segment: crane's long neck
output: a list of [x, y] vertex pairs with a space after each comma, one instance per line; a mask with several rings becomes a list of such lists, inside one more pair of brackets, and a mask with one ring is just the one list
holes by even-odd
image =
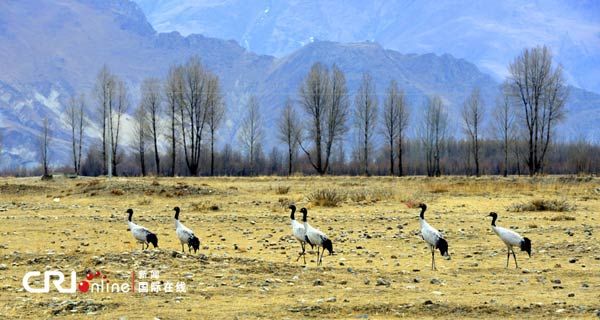
[[178, 229], [180, 225], [179, 218], [179, 210], [177, 210], [175, 211], [174, 222], [175, 228]]
[[295, 210], [296, 210], [295, 208], [291, 208], [291, 214], [290, 216], [291, 220], [295, 220]]
[[492, 220], [491, 225], [494, 227], [496, 227], [495, 221], [496, 223], [497, 216], [492, 216]]
[[422, 220], [426, 219], [424, 218], [424, 214], [426, 210], [426, 208], [424, 207], [421, 208], [420, 216], [419, 216], [421, 220]]
[[128, 215], [128, 221], [131, 222], [132, 220], [133, 211], [132, 213], [131, 211]]

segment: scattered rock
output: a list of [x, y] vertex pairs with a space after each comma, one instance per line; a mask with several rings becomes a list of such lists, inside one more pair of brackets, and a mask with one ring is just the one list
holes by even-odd
[[0, 264], [0, 270], [7, 270], [7, 268], [8, 268], [6, 264]]
[[575, 263], [579, 260], [576, 258], [571, 258], [570, 260], [569, 258], [569, 263]]
[[322, 280], [318, 279], [317, 279], [313, 282], [313, 286], [323, 286], [323, 284], [324, 284]]
[[570, 236], [573, 236], [574, 234], [572, 230], [568, 229], [567, 229], [565, 233]]
[[329, 303], [335, 302], [337, 301], [335, 296], [331, 297], [327, 299], [326, 298], [326, 302], [331, 302]]
[[391, 284], [391, 282], [390, 281], [383, 278], [378, 278], [376, 282], [376, 285], [379, 286], [388, 286], [388, 288]]
[[435, 278], [431, 279], [430, 282], [431, 284], [435, 284], [438, 285], [442, 283], [439, 279]]
[[575, 293], [570, 293], [569, 292], [568, 297], [575, 297]]
[[430, 300], [427, 300], [422, 304], [427, 305], [431, 305], [434, 303]]
[[559, 279], [553, 279], [551, 282], [555, 284], [561, 284], [561, 280]]

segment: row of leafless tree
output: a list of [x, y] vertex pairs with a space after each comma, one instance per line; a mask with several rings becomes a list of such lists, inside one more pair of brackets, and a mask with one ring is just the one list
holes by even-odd
[[[380, 111], [374, 80], [368, 72], [364, 73], [357, 91], [352, 98], [348, 91], [344, 73], [335, 65], [330, 68], [319, 63], [313, 65], [300, 86], [296, 108], [293, 100], [288, 99], [280, 114], [277, 129], [278, 140], [285, 145], [285, 157], [275, 148], [267, 157], [262, 147], [264, 138], [262, 113], [259, 101], [254, 95], [248, 98], [238, 137], [244, 156], [228, 144], [220, 151], [215, 150], [215, 140], [226, 113], [225, 105], [218, 77], [206, 69], [196, 57], [190, 58], [185, 64], [172, 66], [165, 81], [149, 77], [140, 86], [141, 98], [133, 113], [134, 129], [134, 156], [125, 154], [120, 146], [122, 119], [129, 107], [128, 86], [105, 66], [97, 76], [95, 91], [95, 115], [86, 116], [86, 101], [82, 95], [72, 98], [66, 111], [72, 136], [73, 170], [82, 174], [82, 155], [84, 132], [90, 122], [98, 124], [101, 134], [101, 162], [88, 157], [87, 174], [110, 174], [125, 173], [147, 175], [151, 166], [155, 175], [244, 174], [250, 175], [281, 171], [282, 158], [287, 160], [285, 172], [306, 171], [306, 165], [320, 175], [336, 172], [364, 174], [382, 174], [382, 167], [391, 175], [422, 172], [430, 176], [460, 172], [459, 167], [464, 168], [465, 173], [479, 176], [482, 172], [489, 173], [501, 168], [501, 174], [521, 173], [521, 163], [526, 163], [529, 175], [537, 174], [548, 168], [547, 155], [552, 148], [556, 125], [563, 117], [567, 90], [560, 66], [553, 66], [551, 53], [545, 46], [524, 50], [509, 66], [510, 73], [493, 107], [487, 107], [478, 88], [473, 89], [464, 102], [461, 115], [466, 140], [457, 140], [449, 131], [447, 106], [439, 95], [429, 97], [422, 114], [412, 114], [404, 93], [395, 80], [389, 83]], [[355, 143], [350, 156], [346, 156], [345, 144], [351, 126]], [[47, 170], [48, 131], [46, 129], [42, 153], [43, 167]], [[378, 134], [385, 142], [382, 148], [375, 148], [374, 141]], [[139, 170], [131, 170], [131, 158], [136, 158]], [[166, 138], [167, 153], [161, 154], [161, 146]], [[465, 160], [453, 165], [452, 155]], [[497, 159], [500, 151], [500, 164], [491, 164], [489, 159]], [[117, 168], [126, 157], [127, 169]], [[568, 150], [571, 146], [562, 145], [560, 150]], [[382, 166], [382, 153], [388, 164]], [[222, 165], [228, 163], [232, 166], [231, 171]], [[409, 139], [409, 129], [416, 133]], [[494, 132], [486, 137], [482, 132]], [[89, 150], [89, 156], [99, 150]], [[96, 170], [88, 164], [100, 166]], [[147, 163], [150, 156], [154, 163]]]

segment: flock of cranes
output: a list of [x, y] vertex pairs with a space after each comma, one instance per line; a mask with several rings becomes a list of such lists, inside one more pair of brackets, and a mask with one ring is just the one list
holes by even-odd
[[[311, 226], [308, 222], [308, 212], [306, 208], [301, 208], [302, 218], [302, 224], [295, 219], [296, 205], [290, 205], [291, 228], [293, 237], [300, 242], [302, 252], [298, 253], [297, 261], [302, 257], [306, 265], [306, 246], [317, 247], [317, 265], [322, 265], [323, 256], [326, 249], [331, 256], [334, 254], [332, 241], [320, 230]], [[431, 251], [432, 262], [431, 266], [432, 270], [436, 270], [435, 263], [435, 249], [439, 250], [441, 255], [446, 259], [450, 259], [448, 242], [441, 233], [425, 220], [426, 204], [420, 203], [417, 207], [421, 209], [419, 217], [421, 238], [428, 244]], [[491, 225], [494, 232], [504, 243], [507, 247], [507, 262], [506, 267], [508, 268], [511, 252], [514, 259], [515, 267], [518, 268], [516, 256], [513, 247], [517, 246], [531, 257], [531, 240], [511, 230], [496, 226], [497, 213], [492, 212], [488, 215], [493, 218]], [[190, 254], [193, 248], [195, 254], [199, 250], [200, 241], [193, 231], [182, 224], [179, 220], [180, 208], [175, 206], [174, 211], [175, 233], [181, 244], [183, 253], [187, 244]], [[136, 224], [132, 220], [133, 210], [128, 208], [128, 229], [137, 242], [141, 243], [143, 249], [147, 249], [151, 243], [155, 248], [158, 247], [158, 236], [146, 228]]]

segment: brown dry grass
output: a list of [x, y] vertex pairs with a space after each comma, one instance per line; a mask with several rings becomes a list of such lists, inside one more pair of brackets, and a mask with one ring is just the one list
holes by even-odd
[[[485, 177], [481, 178], [449, 177], [434, 179], [419, 177], [394, 178], [390, 177], [257, 177], [253, 178], [117, 178], [110, 181], [89, 178], [41, 180], [32, 178], [0, 180], [0, 263], [7, 266], [0, 273], [0, 318], [38, 318], [61, 317], [80, 318], [88, 313], [102, 319], [115, 319], [120, 317], [173, 319], [196, 318], [365, 318], [407, 317], [412, 318], [532, 318], [594, 317], [600, 305], [600, 254], [598, 214], [600, 207], [599, 179], [571, 177], [515, 178]], [[39, 295], [22, 292], [21, 279], [25, 272], [47, 268], [74, 269], [81, 278], [86, 269], [102, 270], [116, 280], [127, 279], [130, 270], [159, 269], [163, 280], [185, 281], [189, 286], [185, 294], [57, 294]], [[315, 267], [315, 252], [309, 250], [307, 266], [295, 261], [300, 245], [290, 236], [288, 207], [290, 203], [308, 207], [311, 224], [328, 234], [333, 240], [336, 255], [324, 257], [323, 267]], [[522, 269], [505, 268], [505, 247], [489, 228], [488, 211], [499, 212], [498, 225], [515, 228], [533, 241], [533, 257], [516, 252]], [[430, 271], [430, 253], [418, 235], [418, 209], [412, 208], [418, 202], [428, 203], [427, 221], [443, 231], [449, 241], [452, 260], [436, 259], [439, 271]], [[172, 229], [173, 206], [182, 207], [181, 221], [196, 232], [202, 241], [201, 255], [176, 254], [180, 247]], [[126, 229], [125, 210], [130, 207], [135, 209], [134, 220], [158, 233], [160, 249], [141, 252]], [[565, 199], [575, 207], [567, 214], [551, 211], [535, 212], [507, 212], [503, 209], [515, 203], [527, 203], [537, 199]], [[334, 190], [344, 198], [331, 207], [309, 203], [310, 195], [318, 189]], [[287, 192], [280, 194], [278, 186], [291, 186]]]

